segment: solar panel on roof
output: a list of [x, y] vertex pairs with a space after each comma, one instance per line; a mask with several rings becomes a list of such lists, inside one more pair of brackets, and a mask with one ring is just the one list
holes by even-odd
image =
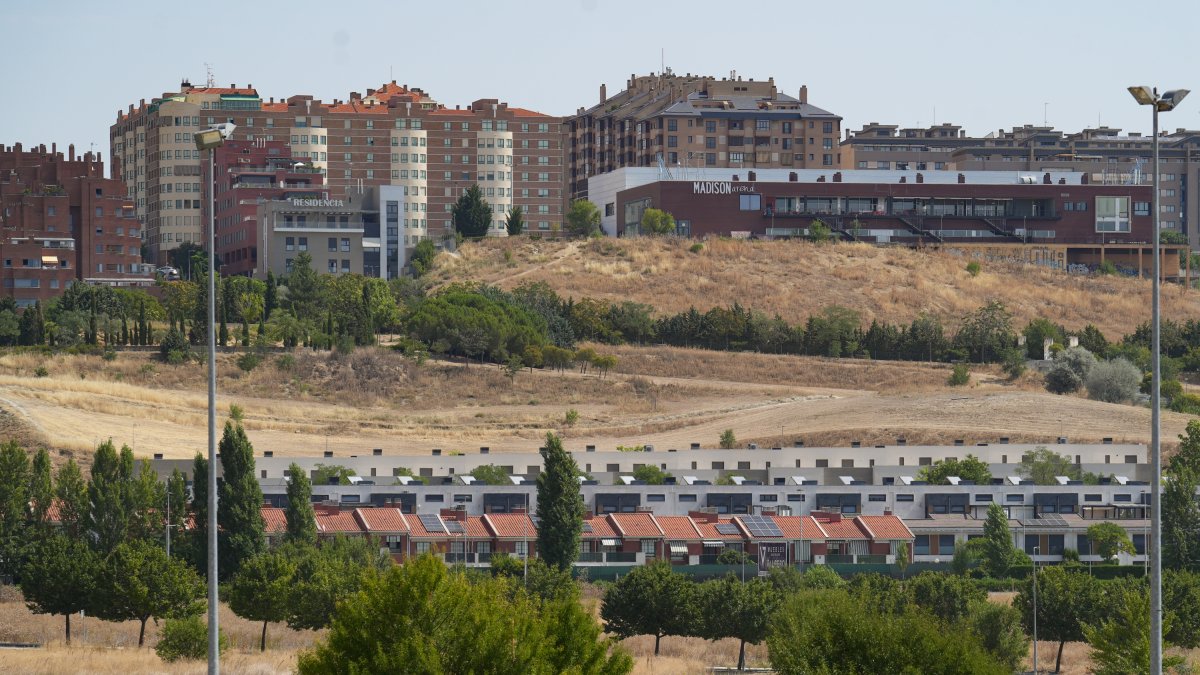
[[444, 525], [446, 529], [449, 533], [456, 533], [460, 534], [465, 532], [465, 530], [462, 523], [458, 521], [445, 521]]
[[723, 535], [738, 535], [740, 532], [736, 525], [729, 523], [721, 523], [714, 526], [717, 532]]
[[772, 518], [759, 515], [747, 515], [739, 517], [742, 523], [753, 537], [781, 537], [784, 535]]
[[1055, 527], [1066, 526], [1067, 524], [1066, 520], [1059, 515], [1053, 514], [1042, 514], [1035, 522], [1040, 525], [1052, 526]]
[[592, 533], [593, 531], [591, 523], [586, 522], [582, 524], [582, 532], [587, 533]]
[[418, 514], [421, 523], [427, 531], [432, 532], [444, 533], [446, 530], [440, 518], [437, 514]]

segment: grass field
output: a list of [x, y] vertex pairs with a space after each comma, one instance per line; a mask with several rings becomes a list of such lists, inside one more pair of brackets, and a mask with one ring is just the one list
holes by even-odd
[[[456, 255], [439, 255], [432, 276], [438, 282], [480, 281], [507, 287], [543, 280], [563, 296], [592, 297], [616, 302], [630, 300], [649, 304], [664, 314], [736, 303], [798, 323], [826, 306], [837, 304], [860, 311], [867, 323], [873, 318], [906, 324], [921, 311], [940, 316], [948, 327], [956, 327], [958, 319], [992, 299], [1001, 299], [1013, 313], [1018, 327], [1041, 315], [1076, 330], [1092, 322], [1114, 341], [1149, 319], [1150, 281], [1129, 278], [1076, 276], [1037, 267], [998, 262], [982, 262], [982, 273], [973, 277], [964, 270], [968, 259], [950, 252], [854, 244], [816, 244], [800, 241], [749, 241], [710, 239], [697, 254], [690, 251], [693, 241], [661, 238], [603, 239], [584, 242], [533, 241], [523, 237], [468, 243]], [[1184, 320], [1200, 313], [1200, 294], [1169, 283], [1163, 287], [1163, 316]]]

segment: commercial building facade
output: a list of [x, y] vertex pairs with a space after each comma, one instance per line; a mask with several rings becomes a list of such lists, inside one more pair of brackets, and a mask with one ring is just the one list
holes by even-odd
[[[858, 131], [848, 131], [841, 145], [842, 168], [864, 170], [981, 171], [1007, 171], [1036, 173], [1070, 171], [1088, 173], [1091, 184], [1124, 185], [1152, 185], [1152, 136], [1101, 126], [1068, 133], [1049, 126], [1026, 125], [973, 138], [956, 125], [945, 124], [924, 128], [907, 128], [871, 122]], [[1181, 129], [1160, 132], [1160, 223], [1163, 230], [1183, 233], [1193, 248], [1200, 247], [1200, 201], [1196, 197], [1200, 188], [1200, 131]]]
[[154, 275], [141, 264], [140, 227], [122, 182], [104, 177], [103, 161], [91, 152], [77, 157], [72, 146], [65, 157], [53, 145], [49, 151], [44, 145], [26, 151], [18, 144], [0, 148], [0, 249], [2, 295], [13, 298], [21, 308], [58, 295], [74, 280], [118, 286], [150, 285]]
[[110, 130], [115, 176], [124, 182], [135, 199], [138, 219], [145, 224], [145, 238], [156, 260], [164, 261], [168, 251], [187, 241], [199, 241], [202, 234], [201, 157], [191, 138], [196, 131], [220, 122], [236, 123], [235, 141], [287, 142], [295, 160], [308, 163], [324, 175], [329, 199], [344, 199], [353, 191], [392, 184], [408, 192], [399, 218], [397, 240], [410, 248], [425, 237], [439, 240], [453, 231], [450, 208], [464, 190], [477, 183], [494, 210], [491, 234], [503, 237], [505, 213], [514, 206], [522, 207], [527, 230], [548, 233], [561, 229], [564, 199], [564, 177], [561, 118], [511, 106], [496, 99], [480, 99], [465, 107], [447, 108], [421, 90], [392, 82], [329, 104], [305, 95], [264, 101], [252, 86], [198, 87], [184, 81], [178, 90], [121, 111]]
[[733, 74], [726, 78], [687, 74], [682, 76], [669, 72], [644, 76], [631, 75], [624, 90], [608, 98], [605, 85], [601, 86], [599, 103], [566, 119], [570, 191], [572, 198], [589, 198], [589, 179], [628, 167], [661, 167], [664, 173], [685, 177], [709, 168], [806, 168], [839, 166], [840, 117], [808, 103], [807, 86], [800, 87], [798, 98], [781, 93], [772, 78], [765, 81], [746, 80]]

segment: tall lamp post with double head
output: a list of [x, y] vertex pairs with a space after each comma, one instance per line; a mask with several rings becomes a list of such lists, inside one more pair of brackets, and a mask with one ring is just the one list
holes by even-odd
[[208, 340], [208, 482], [207, 528], [208, 532], [207, 557], [208, 607], [208, 674], [215, 675], [219, 674], [219, 646], [217, 556], [217, 512], [216, 433], [215, 292], [215, 168], [214, 153], [232, 134], [236, 126], [231, 123], [223, 123], [196, 133], [193, 137], [198, 150], [207, 151], [209, 170], [206, 181], [208, 192], [208, 232], [206, 237], [208, 246], [208, 310], [206, 331]]
[[1173, 110], [1189, 92], [1185, 89], [1167, 91], [1160, 96], [1156, 88], [1141, 86], [1127, 88], [1138, 103], [1152, 107], [1153, 140], [1152, 173], [1153, 197], [1152, 203], [1153, 243], [1152, 319], [1152, 376], [1151, 407], [1152, 412], [1151, 451], [1152, 468], [1151, 479], [1151, 534], [1152, 544], [1150, 549], [1151, 571], [1151, 635], [1150, 674], [1157, 675], [1162, 673], [1162, 620], [1161, 511], [1160, 496], [1161, 474], [1160, 415], [1161, 395], [1160, 311], [1161, 272], [1160, 233], [1160, 187], [1161, 169], [1159, 161], [1159, 113]]

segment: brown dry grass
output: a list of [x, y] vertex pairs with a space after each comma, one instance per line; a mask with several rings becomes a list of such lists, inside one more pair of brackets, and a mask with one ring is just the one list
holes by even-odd
[[[661, 313], [676, 313], [694, 305], [700, 310], [737, 303], [797, 323], [823, 308], [835, 304], [857, 309], [868, 323], [873, 318], [894, 322], [908, 322], [922, 310], [941, 317], [949, 325], [993, 298], [1005, 301], [1019, 325], [1041, 315], [1075, 330], [1093, 322], [1111, 339], [1117, 339], [1149, 319], [1150, 282], [1142, 280], [1111, 277], [1085, 278], [1013, 263], [983, 262], [983, 272], [973, 278], [965, 271], [966, 259], [950, 252], [852, 244], [818, 245], [800, 241], [762, 241], [708, 240], [700, 253], [690, 253], [691, 240], [644, 238], [582, 242], [552, 242], [513, 238], [466, 244], [457, 255], [442, 255], [436, 260], [433, 278], [440, 282], [479, 281], [510, 287], [529, 281], [544, 281], [564, 296], [591, 297], [612, 301], [633, 300], [654, 306]], [[1163, 314], [1184, 320], [1200, 312], [1200, 295], [1169, 284], [1163, 288]]]

